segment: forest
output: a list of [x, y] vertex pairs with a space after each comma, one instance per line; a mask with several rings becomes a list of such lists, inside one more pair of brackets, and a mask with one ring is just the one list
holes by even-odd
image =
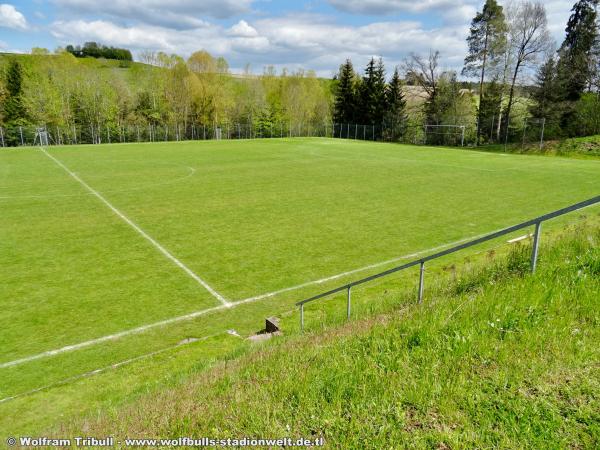
[[330, 81], [317, 78], [313, 72], [296, 71], [277, 74], [273, 68], [266, 68], [261, 75], [232, 75], [224, 58], [216, 58], [204, 51], [195, 52], [186, 60], [179, 56], [160, 53], [142, 55], [146, 63], [129, 63], [101, 58], [77, 58], [67, 50], [50, 55], [32, 55], [0, 56], [0, 64], [4, 75], [0, 90], [2, 102], [0, 121], [7, 145], [19, 145], [21, 129], [28, 133], [30, 142], [36, 127], [45, 126], [57, 141], [64, 143], [113, 141], [121, 139], [145, 140], [166, 138], [170, 140], [198, 137], [202, 128], [212, 130], [216, 126], [233, 128], [239, 124], [254, 134], [274, 129], [289, 131], [290, 126], [316, 126], [329, 121], [331, 98]]

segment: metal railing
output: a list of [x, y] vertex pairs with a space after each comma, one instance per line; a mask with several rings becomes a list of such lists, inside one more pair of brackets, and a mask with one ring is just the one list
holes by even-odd
[[600, 195], [538, 217], [500, 230], [436, 253], [420, 258], [396, 267], [387, 270], [346, 284], [314, 296], [296, 303], [300, 310], [300, 322], [301, 330], [304, 330], [304, 305], [311, 302], [324, 298], [343, 291], [347, 291], [347, 319], [350, 319], [351, 309], [351, 291], [353, 287], [369, 282], [374, 280], [418, 265], [420, 266], [418, 290], [418, 302], [422, 303], [423, 299], [424, 283], [424, 270], [426, 262], [445, 256], [499, 237], [530, 226], [535, 226], [533, 245], [530, 264], [531, 271], [535, 272], [537, 262], [541, 227], [542, 222], [546, 221], [595, 204], [600, 203]]

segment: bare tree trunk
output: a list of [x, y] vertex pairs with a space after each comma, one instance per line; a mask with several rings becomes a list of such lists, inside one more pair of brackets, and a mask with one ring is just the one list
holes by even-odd
[[477, 130], [476, 145], [478, 146], [480, 145], [481, 129], [482, 105], [483, 99], [483, 90], [485, 73], [485, 69], [487, 57], [487, 52], [489, 32], [489, 24], [486, 28], [485, 42], [484, 46], [482, 66], [481, 73], [479, 95], [479, 105], [477, 119]]
[[509, 99], [508, 104], [506, 110], [506, 116], [505, 123], [506, 121], [505, 130], [505, 142], [507, 142], [508, 138], [509, 125], [510, 119], [510, 115], [513, 103], [514, 97], [514, 90], [518, 73], [520, 66], [520, 61], [518, 61], [515, 68], [512, 79], [511, 86], [509, 94]]

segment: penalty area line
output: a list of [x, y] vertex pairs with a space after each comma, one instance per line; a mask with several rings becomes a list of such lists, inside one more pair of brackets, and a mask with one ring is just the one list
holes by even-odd
[[[387, 265], [407, 259], [417, 257], [427, 253], [434, 252], [456, 245], [485, 236], [491, 233], [485, 233], [479, 235], [466, 238], [432, 248], [417, 252], [398, 257], [388, 260], [372, 264], [320, 279], [303, 283], [295, 286], [285, 288], [271, 292], [262, 294], [242, 300], [243, 301], [253, 301], [272, 297], [284, 293], [315, 285], [321, 284], [371, 269]], [[233, 302], [234, 305], [239, 302]]]
[[230, 309], [243, 304], [250, 303], [261, 299], [248, 299], [232, 302], [198, 311], [188, 314], [167, 319], [120, 332], [75, 344], [66, 346], [58, 349], [48, 351], [34, 355], [0, 364], [0, 369], [16, 366], [21, 364], [64, 353], [79, 350], [109, 341], [117, 340], [123, 337], [131, 335], [139, 334], [152, 329], [194, 319], [198, 317], [206, 315], [213, 312]]
[[42, 147], [40, 150], [50, 159], [87, 190], [97, 198], [116, 215], [156, 248], [162, 254], [171, 261], [205, 289], [214, 297], [220, 301], [225, 306], [231, 305], [226, 299], [195, 273], [153, 238], [149, 235], [135, 223], [113, 205], [97, 191], [95, 190], [67, 167], [58, 159], [50, 154]]

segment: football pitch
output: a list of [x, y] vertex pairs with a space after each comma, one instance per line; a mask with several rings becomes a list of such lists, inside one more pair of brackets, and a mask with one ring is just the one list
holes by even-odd
[[[0, 380], [0, 399], [161, 347], [161, 337], [172, 340], [193, 333], [201, 337], [234, 326], [240, 317], [253, 316], [257, 325], [276, 305], [289, 304], [350, 279], [386, 269], [416, 254], [442, 248], [598, 195], [600, 184], [599, 161], [486, 153], [466, 150], [314, 138], [103, 145], [0, 150]], [[214, 313], [229, 319], [215, 324]]]

